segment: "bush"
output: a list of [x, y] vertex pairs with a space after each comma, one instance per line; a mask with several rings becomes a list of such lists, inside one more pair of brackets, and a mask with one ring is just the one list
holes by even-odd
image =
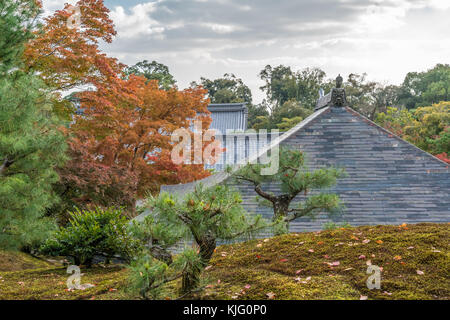
[[86, 211], [75, 210], [75, 212], [71, 212], [68, 226], [59, 230], [54, 236], [47, 240], [41, 248], [42, 254], [71, 257], [76, 265], [84, 264], [88, 266], [92, 264], [93, 257], [98, 254], [106, 257], [108, 262], [116, 253], [129, 262], [132, 257], [138, 248], [138, 242], [132, 238], [128, 231], [128, 221], [123, 215], [121, 209], [102, 209], [98, 208], [94, 210]]

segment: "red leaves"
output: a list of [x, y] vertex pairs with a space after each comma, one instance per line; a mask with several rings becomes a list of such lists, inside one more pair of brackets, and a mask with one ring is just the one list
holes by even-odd
[[446, 154], [448, 153], [442, 152], [444, 153], [442, 153], [435, 155], [437, 158], [445, 162], [450, 164], [450, 156]]

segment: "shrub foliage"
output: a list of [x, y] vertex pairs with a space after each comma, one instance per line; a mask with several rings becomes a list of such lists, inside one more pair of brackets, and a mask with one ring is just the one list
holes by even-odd
[[68, 226], [61, 229], [50, 238], [46, 242], [41, 248], [42, 253], [51, 255], [71, 257], [76, 265], [84, 264], [90, 266], [95, 255], [104, 255], [108, 260], [115, 255], [119, 255], [125, 259], [130, 260], [137, 249], [138, 245], [137, 241], [133, 239], [131, 235], [128, 231], [128, 221], [123, 215], [121, 209], [98, 209], [87, 211], [83, 211], [77, 210], [71, 213]]

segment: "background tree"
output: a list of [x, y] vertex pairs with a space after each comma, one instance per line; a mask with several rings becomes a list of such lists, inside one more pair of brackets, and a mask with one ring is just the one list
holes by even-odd
[[291, 128], [307, 117], [314, 112], [313, 110], [302, 107], [298, 101], [294, 99], [290, 99], [284, 103], [281, 107], [276, 107], [270, 115], [258, 117], [253, 128], [258, 129], [272, 129], [277, 128], [285, 131]]
[[204, 89], [208, 90], [208, 96], [212, 104], [213, 103], [234, 103], [245, 102], [252, 105], [252, 94], [250, 88], [246, 85], [244, 83], [242, 79], [238, 78], [233, 74], [224, 74], [223, 78], [212, 80], [202, 77], [199, 84], [193, 82], [193, 86], [201, 85]]
[[[233, 175], [237, 181], [243, 181], [252, 183], [256, 193], [263, 198], [262, 204], [273, 208], [274, 215], [272, 220], [280, 223], [281, 228], [275, 232], [278, 234], [288, 232], [289, 222], [303, 216], [313, 217], [318, 213], [322, 211], [328, 211], [330, 214], [335, 213], [340, 209], [341, 205], [338, 195], [322, 193], [316, 195], [312, 195], [306, 198], [307, 194], [314, 189], [321, 189], [328, 188], [335, 185], [338, 178], [343, 176], [344, 172], [341, 169], [329, 168], [320, 169], [310, 172], [306, 166], [303, 153], [296, 150], [291, 150], [284, 147], [280, 148], [279, 163], [279, 169], [275, 175], [262, 175], [261, 170], [270, 165], [258, 164], [249, 164], [237, 170]], [[268, 183], [274, 182], [279, 182], [281, 194], [274, 194], [264, 190]], [[304, 194], [305, 199], [294, 207], [290, 205], [300, 193]]]
[[52, 114], [52, 106], [48, 101], [49, 92], [39, 78], [31, 72], [24, 72], [22, 62], [26, 42], [32, 38], [32, 32], [36, 27], [35, 22], [40, 11], [34, 0], [5, 0], [0, 3], [0, 209], [0, 247], [7, 248], [29, 247], [39, 240], [44, 239], [53, 225], [52, 220], [44, 218], [45, 210], [57, 200], [52, 191], [51, 185], [59, 179], [54, 169], [63, 163], [66, 148], [63, 135], [57, 130], [61, 123]]
[[290, 67], [280, 65], [274, 68], [268, 65], [260, 72], [259, 77], [266, 83], [260, 89], [266, 93], [268, 101], [272, 104], [271, 110], [273, 113], [275, 108], [280, 107], [289, 100], [296, 100], [302, 107], [313, 110], [319, 97], [318, 94], [320, 87], [327, 91], [331, 88], [329, 83], [325, 81], [326, 73], [318, 68], [306, 68], [296, 72], [292, 71]]
[[162, 261], [148, 255], [131, 266], [135, 287], [139, 289], [144, 298], [149, 296], [156, 297], [160, 294], [162, 286], [177, 278], [182, 278], [182, 285], [181, 292], [185, 294], [191, 292], [199, 286], [201, 273], [208, 264], [215, 250], [218, 240], [230, 240], [240, 236], [249, 236], [267, 226], [260, 216], [248, 216], [240, 204], [242, 201], [239, 193], [234, 191], [228, 187], [219, 185], [208, 189], [198, 186], [193, 193], [186, 195], [184, 199], [178, 199], [168, 194], [163, 194], [157, 197], [150, 197], [145, 206], [149, 211], [150, 215], [146, 217], [153, 225], [152, 242], [159, 236], [158, 243], [168, 245], [178, 242], [185, 234], [194, 241], [198, 250], [187, 249], [168, 266], [166, 258]]
[[225, 74], [222, 78], [212, 80], [202, 77], [199, 85], [193, 81], [192, 86], [202, 85], [208, 92], [208, 96], [212, 103], [232, 103], [247, 102], [246, 106], [248, 109], [248, 127], [251, 129], [256, 122], [259, 116], [267, 116], [268, 112], [266, 107], [264, 104], [254, 105], [252, 101], [252, 93], [249, 87], [245, 85], [242, 79], [237, 77], [233, 74]]
[[400, 89], [398, 100], [400, 104], [409, 109], [413, 109], [419, 107], [428, 106], [443, 101], [450, 101], [450, 64], [437, 64], [435, 67], [424, 72], [409, 72], [406, 76]]
[[392, 85], [386, 85], [373, 81], [367, 81], [367, 73], [359, 74], [350, 73], [347, 81], [343, 84], [346, 91], [347, 99], [351, 107], [373, 121], [375, 119], [376, 113], [383, 112], [390, 106], [395, 106], [397, 103], [399, 87]]
[[[266, 119], [270, 116], [269, 115], [268, 109], [265, 102], [264, 100], [262, 103], [256, 105], [252, 104], [247, 104], [248, 112], [248, 128], [258, 129], [256, 125], [260, 123], [262, 121], [259, 119]], [[265, 127], [261, 127], [265, 129], [269, 129], [268, 125]]]
[[159, 85], [160, 89], [168, 90], [172, 88], [176, 85], [176, 81], [172, 75], [170, 74], [169, 69], [166, 65], [159, 63], [155, 61], [149, 62], [146, 59], [130, 67], [126, 67], [124, 72], [127, 77], [132, 74], [140, 76], [144, 76], [147, 80], [157, 80]]
[[[269, 129], [277, 128], [281, 127], [287, 129], [297, 124], [299, 119], [304, 119], [313, 112], [319, 95], [319, 88], [328, 91], [332, 87], [331, 82], [325, 79], [326, 75], [325, 72], [318, 68], [307, 68], [298, 71], [294, 71], [289, 67], [281, 65], [274, 67], [268, 65], [260, 72], [259, 76], [266, 83], [260, 89], [266, 93], [267, 99], [267, 107], [271, 114], [259, 115], [253, 125], [253, 129], [261, 128], [265, 126]], [[288, 124], [283, 119], [291, 119]]]
[[291, 118], [282, 118], [281, 122], [277, 124], [278, 129], [280, 129], [280, 131], [287, 131], [292, 128], [296, 125], [303, 120], [303, 118], [299, 116]]
[[416, 108], [413, 112], [406, 109], [388, 108], [387, 112], [378, 114], [376, 122], [382, 126], [422, 149], [440, 158], [444, 161], [449, 162], [448, 155], [450, 152], [450, 102], [441, 102], [432, 106]]

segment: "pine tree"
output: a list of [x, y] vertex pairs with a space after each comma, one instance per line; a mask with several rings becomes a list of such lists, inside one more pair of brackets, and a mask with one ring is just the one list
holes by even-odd
[[31, 39], [33, 30], [37, 27], [36, 22], [40, 9], [35, 0], [1, 0], [0, 5], [0, 248], [26, 248], [45, 237], [54, 222], [44, 217], [45, 211], [57, 199], [52, 195], [51, 186], [59, 177], [53, 169], [64, 161], [65, 143], [63, 136], [58, 129], [59, 123], [53, 115], [51, 106], [48, 102], [48, 93], [39, 78], [31, 73], [24, 72], [22, 63], [25, 44]]
[[[259, 197], [257, 198], [261, 205], [273, 208], [273, 221], [278, 223], [274, 226], [278, 226], [274, 234], [282, 234], [288, 232], [290, 222], [298, 218], [305, 216], [313, 218], [319, 213], [325, 211], [331, 214], [339, 214], [343, 207], [339, 198], [336, 194], [320, 193], [307, 196], [311, 190], [319, 190], [329, 188], [335, 185], [338, 178], [342, 177], [346, 174], [343, 169], [330, 168], [323, 168], [312, 171], [311, 172], [306, 164], [304, 154], [300, 151], [290, 149], [286, 147], [281, 147], [279, 157], [279, 168], [276, 174], [270, 175], [263, 175], [262, 170], [271, 164], [248, 164], [232, 174], [237, 181], [249, 182], [253, 185], [255, 191]], [[266, 189], [272, 183], [279, 183], [281, 193], [275, 194]]]
[[[132, 286], [140, 291], [143, 298], [160, 298], [162, 291], [168, 282], [178, 278], [182, 278], [181, 293], [184, 295], [199, 289], [201, 281], [201, 273], [207, 267], [219, 241], [229, 241], [238, 237], [250, 238], [270, 226], [260, 215], [250, 216], [241, 205], [242, 201], [240, 194], [230, 187], [219, 185], [209, 188], [198, 185], [193, 192], [188, 194], [182, 199], [166, 193], [162, 193], [157, 197], [150, 197], [144, 207], [150, 212], [143, 222], [133, 224], [132, 231], [136, 238], [147, 244], [150, 250], [140, 257], [131, 266]], [[192, 240], [196, 248], [187, 248], [180, 254], [172, 257], [168, 249], [184, 238]]]

